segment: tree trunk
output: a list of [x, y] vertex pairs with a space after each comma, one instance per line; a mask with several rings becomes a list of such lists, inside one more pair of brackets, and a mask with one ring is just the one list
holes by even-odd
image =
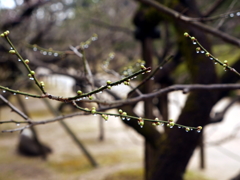
[[[149, 179], [151, 175], [151, 165], [155, 163], [154, 160], [155, 160], [151, 154], [155, 154], [155, 152], [151, 144], [146, 141], [145, 142], [145, 157], [144, 161], [145, 171], [145, 179]], [[148, 37], [146, 37], [141, 40], [142, 50], [142, 57], [143, 59], [146, 63], [146, 67], [152, 67], [152, 39]], [[144, 101], [144, 113], [145, 117], [151, 118], [155, 118], [153, 116], [153, 110], [152, 112], [153, 106], [152, 99], [148, 99]], [[147, 93], [145, 94], [152, 92], [153, 81], [147, 81], [143, 88], [143, 93]]]
[[[185, 132], [185, 130], [174, 127], [173, 129], [169, 129], [163, 134], [158, 136], [154, 136], [155, 139], [145, 143], [145, 156], [146, 180], [182, 180], [188, 163], [195, 149], [198, 145], [201, 135], [195, 131]], [[176, 28], [176, 32], [178, 40], [178, 46], [182, 55], [186, 62], [191, 78], [192, 83], [209, 84], [216, 83], [217, 81], [216, 75], [213, 63], [203, 55], [196, 55], [196, 48], [189, 39], [184, 37], [183, 33], [189, 25], [173, 21]], [[190, 93], [188, 97], [185, 105], [177, 121], [178, 124], [183, 124], [189, 126], [204, 126], [208, 123], [210, 112], [213, 106], [217, 101], [217, 92], [205, 91], [196, 92]], [[143, 24], [148, 25], [148, 30], [150, 25], [156, 26], [156, 18], [152, 21], [148, 23], [143, 21], [149, 21], [151, 14], [156, 16], [156, 12], [152, 11], [152, 9], [148, 12], [141, 9], [139, 13], [136, 14], [136, 16], [140, 14], [140, 21], [134, 21], [141, 25]], [[203, 46], [210, 51], [210, 46], [204, 33], [195, 29], [188, 28], [187, 31], [200, 40]], [[152, 117], [151, 113], [145, 110], [145, 116]], [[173, 3], [172, 5], [179, 8], [180, 4]], [[145, 108], [149, 109], [150, 105], [146, 103]], [[143, 48], [143, 54], [149, 47], [145, 46], [146, 49]], [[144, 15], [148, 16], [144, 20]], [[150, 85], [146, 85], [148, 89]], [[192, 7], [195, 3], [191, 4]], [[160, 15], [155, 17], [160, 17]], [[154, 142], [154, 147], [152, 142]], [[143, 60], [147, 60], [147, 58]]]

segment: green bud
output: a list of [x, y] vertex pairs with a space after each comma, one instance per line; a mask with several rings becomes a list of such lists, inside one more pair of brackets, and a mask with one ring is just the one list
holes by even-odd
[[195, 41], [197, 39], [195, 37], [191, 37], [191, 40]]
[[144, 121], [140, 121], [139, 124], [141, 126], [145, 125], [144, 124]]
[[102, 115], [103, 118], [106, 122], [108, 120], [108, 116], [103, 114]]
[[94, 41], [98, 39], [98, 35], [95, 33], [94, 33], [91, 38], [92, 41]]
[[88, 100], [93, 100], [93, 97], [91, 96], [87, 97], [90, 99]]
[[10, 32], [8, 30], [4, 32], [4, 34], [5, 36], [9, 35]]
[[108, 79], [107, 84], [110, 85], [111, 83], [110, 79], [109, 81]]
[[185, 37], [189, 37], [189, 35], [186, 31], [184, 34]]
[[123, 113], [122, 109], [119, 109], [118, 111], [121, 115]]
[[42, 81], [41, 80], [40, 84], [42, 87], [45, 86], [44, 82]]
[[26, 64], [29, 64], [30, 61], [27, 59], [24, 61]]
[[78, 95], [81, 95], [82, 93], [81, 89], [80, 91], [79, 89], [77, 92]]
[[170, 126], [174, 126], [176, 124], [174, 122], [170, 122], [169, 124]]
[[113, 88], [111, 86], [107, 86], [108, 90], [109, 89]]
[[141, 68], [142, 70], [146, 69], [146, 68], [142, 63]]
[[10, 55], [11, 54], [15, 54], [17, 52], [14, 50], [9, 50]]
[[33, 75], [35, 75], [35, 71], [33, 71], [29, 72]]
[[142, 127], [144, 124], [144, 120], [140, 117], [138, 120], [138, 124]]

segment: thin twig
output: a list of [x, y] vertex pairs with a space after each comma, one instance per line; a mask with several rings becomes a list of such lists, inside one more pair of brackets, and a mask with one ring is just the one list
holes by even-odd
[[196, 48], [196, 52], [198, 53], [200, 52], [205, 53], [206, 56], [216, 64], [218, 64], [222, 66], [225, 71], [229, 70], [230, 71], [234, 72], [236, 75], [240, 76], [240, 73], [235, 69], [228, 65], [228, 61], [226, 60], [223, 62], [222, 62], [217, 58], [205, 49], [201, 44], [195, 37], [191, 36], [186, 32], [185, 31], [184, 36], [190, 38], [192, 41], [194, 45], [198, 45], [199, 47]]
[[185, 16], [178, 12], [163, 5], [155, 1], [151, 0], [134, 0], [145, 4], [146, 4], [155, 8], [159, 11], [166, 14], [167, 15], [176, 19], [179, 21], [181, 21], [199, 29], [200, 30], [204, 31], [213, 35], [216, 37], [220, 38], [226, 42], [237, 46], [240, 47], [240, 40], [228, 34], [211, 27], [200, 22], [197, 22], [193, 19], [187, 16]]
[[138, 86], [131, 90], [132, 91], [128, 94], [130, 95], [136, 90], [140, 88], [142, 86], [153, 77], [154, 77], [154, 76], [157, 72], [163, 68], [163, 66], [173, 58], [173, 56], [171, 56], [161, 62], [157, 68], [147, 77], [141, 81], [141, 82]]
[[[225, 12], [229, 13], [237, 2], [239, 0], [233, 0], [228, 8], [229, 9]], [[224, 18], [222, 18], [219, 22], [217, 26], [216, 25], [216, 29], [218, 29], [222, 26], [226, 19]]]
[[204, 12], [206, 13], [202, 16], [206, 17], [210, 16], [212, 14], [220, 7], [221, 7], [221, 6], [224, 2], [226, 0], [219, 0], [215, 1], [213, 5], [211, 5], [213, 6], [209, 8], [207, 12]]
[[[106, 105], [112, 105], [110, 106], [119, 105], [123, 105], [132, 104], [146, 99], [156, 97], [175, 91], [181, 91], [185, 94], [191, 91], [208, 90], [233, 90], [240, 89], [240, 84], [208, 84], [210, 85], [204, 84], [197, 84], [185, 85], [180, 84], [176, 85], [173, 85], [156, 91], [152, 93], [146, 94], [141, 95], [137, 97], [131, 98], [125, 100], [109, 101], [94, 100], [94, 102], [96, 102]], [[84, 100], [87, 102], [93, 102], [93, 101]]]
[[15, 112], [27, 121], [31, 122], [29, 121], [31, 121], [26, 114], [25, 114], [16, 107], [1, 95], [0, 94], [0, 99], [9, 106], [12, 110], [13, 111]]

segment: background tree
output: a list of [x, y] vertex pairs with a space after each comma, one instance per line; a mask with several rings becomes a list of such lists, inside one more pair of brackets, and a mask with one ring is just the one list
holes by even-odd
[[[207, 50], [211, 52], [211, 45], [215, 43], [223, 43], [218, 38], [239, 46], [239, 41], [236, 29], [238, 28], [237, 18], [223, 18], [227, 15], [213, 16], [229, 12], [226, 17], [239, 16], [233, 9], [234, 2], [228, 1], [207, 2], [203, 1], [199, 2], [182, 0], [176, 1], [161, 1], [139, 0], [141, 6], [134, 12], [137, 4], [132, 1], [104, 1], [59, 1], [55, 2], [39, 1], [28, 1], [16, 7], [15, 11], [11, 10], [1, 10], [4, 21], [1, 26], [2, 31], [9, 29], [12, 34], [17, 34], [12, 41], [19, 42], [17, 46], [23, 55], [29, 57], [35, 68], [44, 67], [50, 70], [51, 74], [63, 74], [74, 78], [77, 85], [84, 85], [88, 84], [82, 69], [83, 65], [72, 52], [66, 49], [69, 44], [75, 46], [96, 32], [101, 39], [87, 53], [89, 63], [95, 78], [100, 69], [98, 65], [103, 63], [98, 60], [107, 58], [106, 54], [114, 51], [116, 55], [115, 62], [110, 68], [121, 72], [126, 72], [123, 67], [128, 64], [128, 61], [139, 56], [140, 50], [136, 42], [132, 41], [133, 31], [135, 27], [135, 38], [141, 41], [142, 58], [146, 61], [146, 66], [153, 67], [163, 61], [169, 55], [174, 55], [173, 60], [165, 65], [154, 78], [155, 82], [149, 81], [140, 89], [144, 93], [149, 93], [157, 89], [170, 86], [177, 83], [205, 84], [226, 83], [236, 83], [239, 78], [233, 73], [229, 72], [217, 74], [214, 63], [204, 56], [196, 54], [196, 48], [189, 39], [182, 36], [186, 31], [198, 39]], [[144, 129], [140, 129], [136, 121], [123, 121], [132, 127], [145, 138], [145, 159], [146, 179], [182, 179], [187, 165], [195, 149], [201, 140], [202, 134], [191, 132], [191, 135], [178, 128], [171, 129], [166, 128], [163, 134], [150, 124], [146, 124]], [[217, 120], [210, 117], [213, 106], [221, 99], [229, 94], [229, 90], [221, 91], [206, 90], [202, 91], [190, 92], [184, 107], [176, 123], [192, 126], [206, 125], [223, 119], [224, 113]], [[24, 71], [16, 63], [16, 59], [9, 59], [7, 45], [3, 44], [1, 48], [1, 67], [15, 73], [15, 75], [6, 71], [1, 77], [2, 85], [15, 89], [20, 89], [22, 85], [22, 77], [18, 75]], [[152, 109], [156, 107], [164, 120], [168, 120], [167, 95], [163, 95], [145, 100], [145, 106], [144, 117], [154, 118]], [[133, 110], [135, 104], [121, 107], [129, 114], [134, 114], [138, 116]], [[231, 63], [234, 68], [239, 71], [239, 60], [238, 56]], [[218, 24], [219, 31], [210, 27], [213, 22]], [[23, 38], [27, 42], [23, 48]], [[161, 36], [161, 40], [153, 40]], [[9, 13], [15, 13], [10, 18]], [[185, 66], [183, 72], [179, 69]], [[235, 9], [239, 5], [235, 2]], [[207, 36], [209, 32], [214, 36]], [[11, 81], [4, 81], [7, 77]], [[129, 94], [133, 98], [136, 94]], [[223, 32], [227, 30], [229, 35]], [[54, 50], [62, 50], [57, 52]]]

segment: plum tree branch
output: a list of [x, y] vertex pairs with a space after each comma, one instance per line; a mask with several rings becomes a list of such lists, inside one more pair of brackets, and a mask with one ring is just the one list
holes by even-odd
[[[148, 94], [144, 94], [137, 97], [128, 99], [126, 100], [108, 101], [94, 100], [94, 102], [111, 105], [119, 105], [130, 104], [138, 102], [144, 99], [160, 96], [161, 94], [165, 94], [171, 92], [180, 90], [184, 92], [182, 93], [187, 93], [191, 91], [202, 90], [213, 90], [240, 89], [240, 84], [215, 84], [207, 85], [199, 84], [195, 84], [193, 85], [175, 85], [167, 87], [168, 88], [161, 89], [153, 93]], [[8, 101], [1, 95], [0, 94], [0, 99], [1, 99], [13, 110], [26, 120], [27, 121], [15, 121], [11, 120], [7, 121], [1, 121], [0, 124], [7, 123], [29, 123], [29, 124], [23, 127], [18, 128], [11, 130], [5, 130], [2, 132], [12, 132], [22, 130], [30, 127], [31, 126], [50, 123], [77, 116], [79, 116], [89, 114], [90, 110], [83, 109], [82, 108], [83, 112], [74, 113], [67, 115], [62, 115], [49, 120], [33, 121], [26, 116], [25, 114], [20, 111], [13, 105]], [[118, 114], [106, 113], [96, 111], [96, 114], [114, 115], [115, 116], [121, 117], [122, 116]], [[126, 116], [134, 119], [138, 117], [130, 116]], [[147, 119], [146, 120], [150, 121], [155, 122], [155, 120]], [[104, 109], [111, 109], [114, 107], [108, 107]], [[160, 121], [164, 123], [166, 122], [162, 121]], [[84, 100], [87, 101], [88, 103], [88, 100]]]

